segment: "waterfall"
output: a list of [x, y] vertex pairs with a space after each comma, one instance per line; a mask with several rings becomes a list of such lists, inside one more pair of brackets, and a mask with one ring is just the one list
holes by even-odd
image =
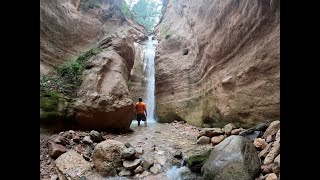
[[146, 99], [145, 102], [147, 106], [147, 122], [150, 123], [154, 123], [156, 122], [155, 109], [155, 68], [154, 64], [155, 55], [155, 51], [157, 43], [157, 40], [152, 40], [153, 36], [149, 36], [148, 39], [145, 50], [145, 57], [144, 61], [145, 63], [144, 72], [147, 79]]

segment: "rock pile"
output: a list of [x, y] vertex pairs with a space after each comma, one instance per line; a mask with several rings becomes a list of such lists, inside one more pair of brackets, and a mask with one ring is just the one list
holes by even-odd
[[280, 121], [272, 121], [269, 126], [265, 123], [261, 123], [252, 128], [246, 129], [240, 128], [236, 128], [234, 124], [230, 123], [226, 125], [222, 128], [203, 128], [197, 138], [197, 144], [208, 144], [210, 143], [215, 146], [220, 143], [229, 136], [233, 135], [237, 135], [245, 137], [253, 143], [257, 151], [258, 151], [261, 164], [260, 176], [255, 180], [275, 180], [280, 179]]

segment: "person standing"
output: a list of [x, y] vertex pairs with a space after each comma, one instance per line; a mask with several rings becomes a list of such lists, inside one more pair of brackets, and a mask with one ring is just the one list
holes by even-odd
[[140, 121], [144, 121], [145, 128], [147, 126], [147, 122], [146, 118], [147, 116], [146, 105], [143, 101], [142, 103], [142, 99], [141, 97], [137, 100], [139, 100], [135, 105], [136, 113], [136, 117], [138, 122], [138, 126], [140, 126]]

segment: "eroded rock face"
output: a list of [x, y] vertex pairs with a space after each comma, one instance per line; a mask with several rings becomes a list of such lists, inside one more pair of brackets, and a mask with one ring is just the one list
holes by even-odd
[[[155, 66], [156, 70], [155, 80], [156, 88], [157, 112], [161, 121], [165, 122], [180, 118], [191, 124], [200, 126], [203, 122], [214, 124], [213, 127], [220, 127], [230, 122], [240, 121], [242, 127], [249, 127], [265, 120], [279, 119], [280, 111], [279, 94], [280, 66], [280, 4], [278, 0], [257, 1], [233, 0], [200, 0], [198, 1], [170, 1], [162, 21], [155, 29], [159, 43], [157, 47]], [[181, 53], [185, 49], [189, 49], [187, 54]]]
[[120, 10], [123, 0], [113, 1], [97, 1], [63, 0], [52, 1], [48, 0], [40, 0], [40, 70], [41, 74], [49, 74], [54, 73], [54, 68], [60, 65], [79, 53], [89, 48], [96, 42], [100, 40], [105, 36], [109, 35], [119, 30], [120, 27], [125, 28], [130, 27], [135, 29], [139, 29], [140, 32], [131, 32], [136, 35], [135, 40], [144, 37], [145, 30], [134, 22], [125, 18]]
[[[41, 74], [53, 73], [53, 69], [65, 62], [69, 58], [87, 48], [94, 42], [98, 32], [102, 25], [98, 18], [90, 14], [89, 10], [81, 10], [78, 8], [81, 0], [59, 0], [55, 1], [47, 0], [41, 0], [40, 3], [40, 70]], [[91, 11], [99, 10], [95, 8]]]
[[203, 174], [204, 179], [217, 179], [224, 180], [233, 179], [237, 179], [240, 177], [244, 180], [250, 180], [254, 179], [259, 175], [261, 163], [256, 150], [253, 144], [245, 138], [241, 136], [232, 135], [227, 138], [215, 147], [212, 151], [209, 157], [204, 164], [200, 172]]

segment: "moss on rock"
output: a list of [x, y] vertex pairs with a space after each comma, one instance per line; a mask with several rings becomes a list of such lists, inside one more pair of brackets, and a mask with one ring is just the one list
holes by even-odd
[[194, 155], [190, 156], [187, 160], [187, 165], [191, 171], [197, 173], [201, 173], [201, 169], [206, 160], [209, 158], [211, 151], [210, 149], [209, 151], [205, 151], [199, 154]]
[[73, 108], [74, 104], [72, 99], [68, 97], [63, 96], [61, 93], [55, 92], [41, 92], [40, 95], [40, 125], [43, 126], [55, 129], [62, 129], [67, 126], [71, 126], [73, 122]]

